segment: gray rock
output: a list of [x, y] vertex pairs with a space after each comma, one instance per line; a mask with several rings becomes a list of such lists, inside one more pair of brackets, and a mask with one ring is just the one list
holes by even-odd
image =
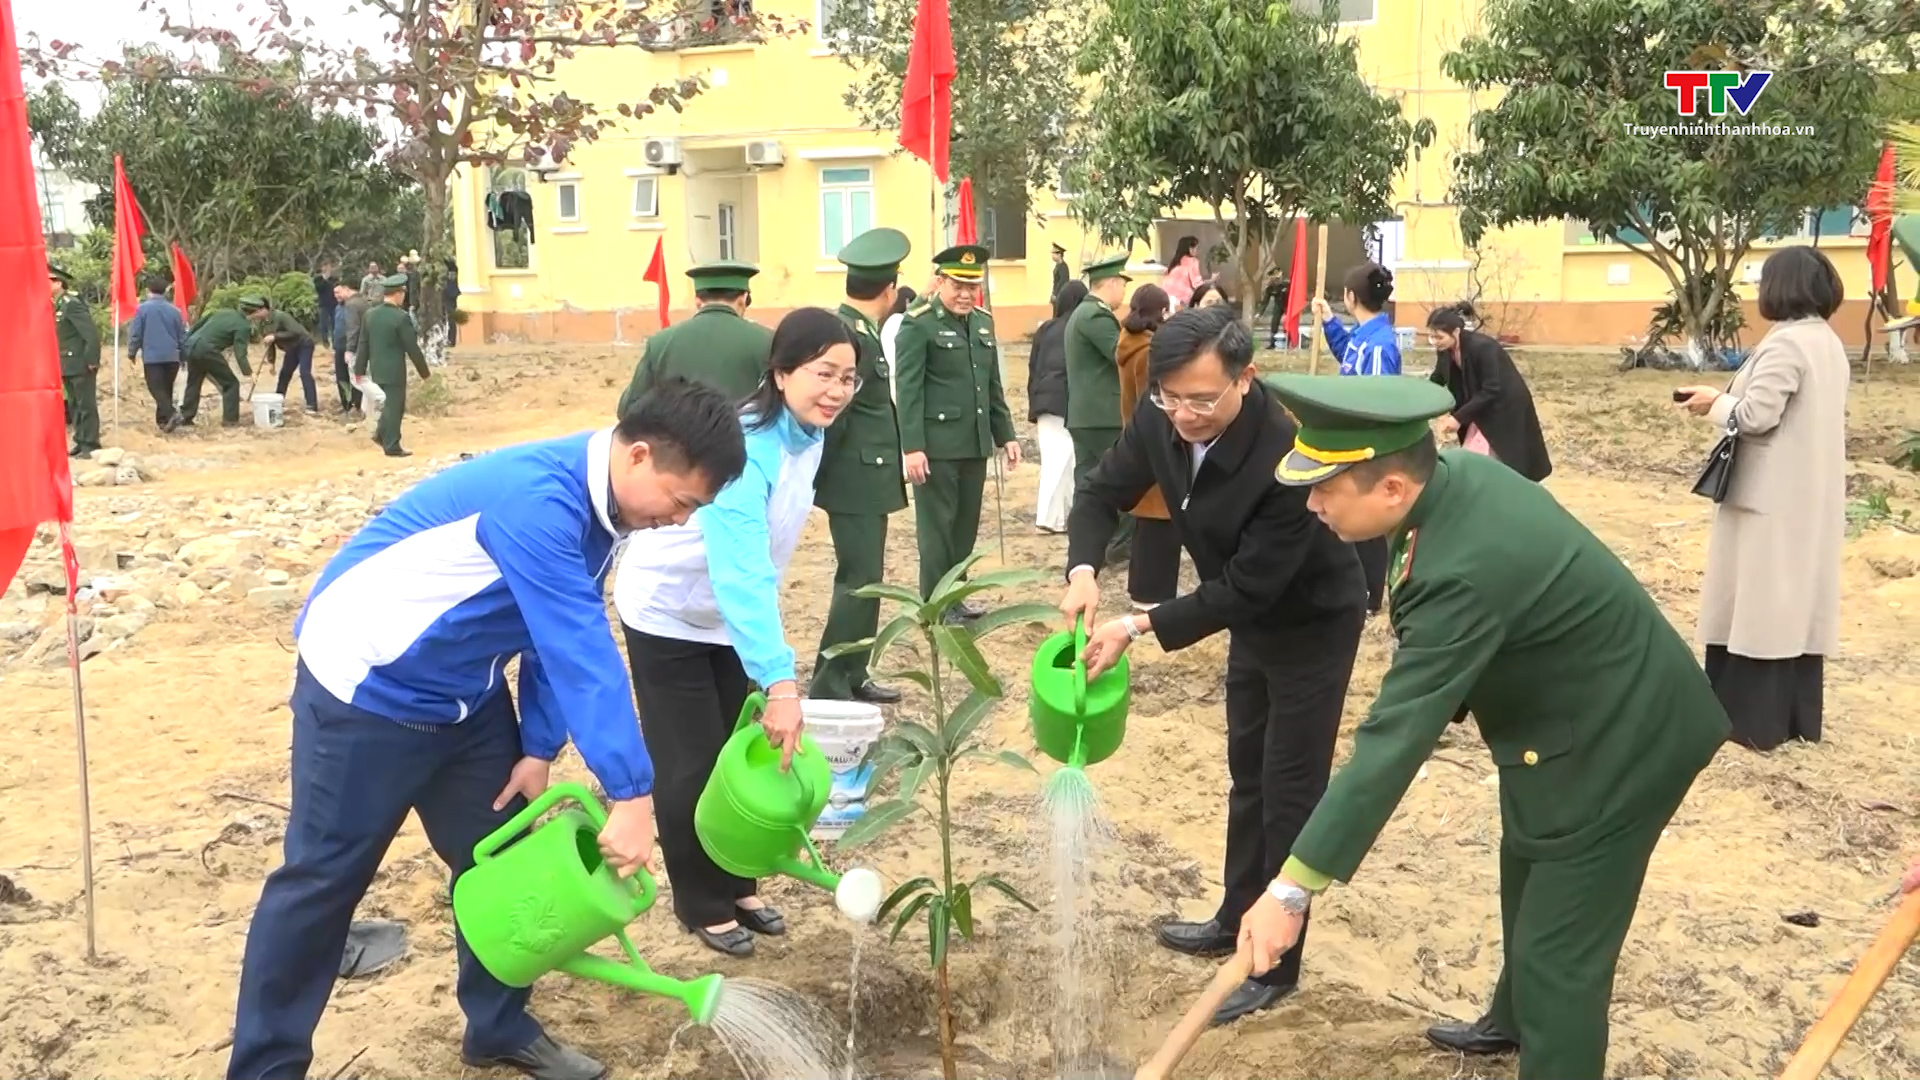
[[295, 588], [283, 585], [252, 589], [247, 594], [248, 603], [256, 608], [270, 609], [286, 607], [298, 603], [299, 593]]
[[113, 486], [115, 479], [115, 472], [113, 468], [102, 467], [81, 471], [74, 474], [73, 481], [76, 486], [89, 488]]
[[205, 598], [205, 591], [198, 585], [191, 580], [180, 584], [174, 591], [174, 598], [182, 606], [191, 606], [200, 602]]
[[287, 571], [278, 569], [267, 569], [262, 576], [266, 585], [275, 586], [283, 586], [289, 584], [291, 580], [291, 576]]
[[24, 622], [0, 623], [0, 641], [12, 643], [17, 643], [30, 640], [38, 636], [40, 630], [36, 625]]
[[130, 613], [121, 615], [102, 621], [99, 626], [99, 632], [110, 639], [123, 639], [133, 636], [146, 627], [149, 620], [146, 615]]
[[93, 453], [91, 460], [97, 464], [105, 466], [115, 466], [121, 464], [126, 459], [126, 451], [121, 448], [104, 448]]
[[223, 579], [221, 575], [210, 570], [201, 570], [192, 574], [189, 579], [203, 590], [210, 590], [222, 583]]

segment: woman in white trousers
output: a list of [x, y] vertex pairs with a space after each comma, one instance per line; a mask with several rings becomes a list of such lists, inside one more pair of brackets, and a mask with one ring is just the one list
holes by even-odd
[[1072, 440], [1066, 428], [1067, 392], [1064, 337], [1068, 314], [1086, 297], [1087, 287], [1077, 280], [1062, 287], [1054, 302], [1054, 317], [1037, 327], [1029, 356], [1028, 390], [1029, 420], [1036, 425], [1040, 457], [1040, 481], [1035, 517], [1036, 528], [1042, 533], [1063, 534], [1072, 498], [1075, 456]]

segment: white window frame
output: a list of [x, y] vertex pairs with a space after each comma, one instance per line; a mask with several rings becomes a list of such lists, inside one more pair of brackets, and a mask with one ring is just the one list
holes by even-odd
[[[556, 181], [555, 188], [556, 199], [555, 208], [555, 221], [568, 224], [579, 224], [583, 217], [581, 202], [581, 188], [579, 180]], [[571, 214], [565, 213], [566, 194], [570, 188], [573, 205]]]
[[[630, 207], [630, 216], [637, 220], [648, 220], [657, 219], [659, 215], [659, 174], [648, 173], [631, 176], [632, 185]], [[649, 198], [643, 207], [641, 196], [643, 189], [649, 193]]]
[[[862, 230], [855, 229], [852, 212], [852, 195], [864, 191], [868, 197], [870, 210], [869, 228], [876, 203], [873, 166], [865, 164], [823, 164], [820, 168], [817, 185], [819, 194], [819, 233], [822, 258], [834, 259], [843, 246]], [[826, 235], [827, 221], [826, 207], [829, 196], [838, 197], [842, 202], [842, 222], [848, 231], [848, 235], [831, 239]], [[829, 180], [828, 173], [859, 171], [866, 173], [865, 182]]]

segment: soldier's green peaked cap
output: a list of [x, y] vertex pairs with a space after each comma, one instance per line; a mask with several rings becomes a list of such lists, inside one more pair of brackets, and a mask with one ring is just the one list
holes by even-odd
[[405, 289], [409, 282], [408, 275], [403, 273], [386, 276], [380, 280], [380, 285], [387, 290]]
[[1449, 391], [1425, 379], [1385, 376], [1326, 376], [1278, 375], [1266, 380], [1298, 426], [1294, 448], [1276, 467], [1274, 479], [1287, 486], [1309, 486], [1322, 482], [1356, 464], [1403, 450], [1430, 434], [1429, 419], [1451, 412], [1455, 405]]
[[237, 307], [243, 312], [261, 310], [267, 306], [267, 301], [263, 298], [256, 296], [243, 296], [237, 300]]
[[59, 280], [63, 285], [71, 286], [72, 280], [70, 273], [61, 267], [49, 264], [49, 280]]
[[1090, 285], [1111, 278], [1117, 277], [1129, 281], [1133, 279], [1124, 272], [1129, 254], [1123, 253], [1106, 257], [1098, 261], [1087, 264], [1083, 267], [1083, 273]]
[[990, 253], [988, 249], [979, 245], [956, 245], [940, 252], [934, 256], [933, 261], [940, 274], [958, 281], [975, 282], [983, 280]]
[[889, 277], [897, 274], [899, 266], [911, 252], [911, 243], [906, 234], [894, 228], [880, 227], [868, 230], [855, 237], [838, 252], [837, 260], [854, 272], [870, 277]]
[[759, 273], [758, 267], [750, 263], [731, 260], [720, 260], [700, 264], [690, 267], [685, 274], [693, 280], [696, 291], [709, 290], [749, 291], [751, 279]]

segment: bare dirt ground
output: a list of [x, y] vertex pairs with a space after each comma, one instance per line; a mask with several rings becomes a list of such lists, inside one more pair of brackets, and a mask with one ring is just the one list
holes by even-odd
[[[0, 871], [19, 893], [0, 885], [0, 1077], [218, 1077], [224, 1071], [243, 936], [262, 879], [279, 861], [286, 794], [291, 611], [209, 600], [183, 607], [161, 603], [150, 626], [86, 664], [101, 957], [89, 963], [83, 945], [70, 688], [64, 669], [0, 666], [9, 753], [0, 758]], [[1628, 1077], [1750, 1077], [1774, 1074], [1887, 916], [1899, 867], [1920, 848], [1920, 672], [1912, 648], [1920, 599], [1920, 538], [1897, 524], [1920, 505], [1920, 478], [1882, 464], [1903, 429], [1920, 426], [1920, 369], [1877, 369], [1867, 391], [1856, 374], [1850, 421], [1857, 535], [1846, 549], [1843, 653], [1828, 663], [1827, 742], [1762, 755], [1726, 748], [1696, 786], [1657, 854], [1616, 984], [1610, 1074]], [[1468, 726], [1450, 732], [1353, 885], [1336, 889], [1316, 912], [1302, 992], [1283, 1007], [1202, 1039], [1183, 1072], [1194, 1077], [1508, 1077], [1514, 1066], [1433, 1051], [1420, 1034], [1436, 1018], [1477, 1016], [1498, 973], [1497, 810], [1484, 749]], [[1212, 969], [1152, 944], [1156, 920], [1209, 915], [1217, 898], [1225, 796], [1220, 640], [1169, 656], [1142, 641], [1128, 745], [1091, 774], [1120, 833], [1091, 917], [1109, 934], [1103, 972], [1114, 1055], [1140, 1059], [1205, 983]], [[1686, 490], [1711, 434], [1666, 404], [1673, 373], [1618, 374], [1607, 357], [1523, 356], [1557, 461], [1550, 488], [1621, 555], [1690, 637], [1710, 509]], [[1038, 778], [982, 763], [960, 778], [962, 871], [1001, 870], [1044, 903], [1038, 917], [999, 903], [981, 910], [982, 937], [954, 955], [967, 1075], [1039, 1077], [1049, 1068], [1045, 872], [1029, 836]], [[362, 914], [407, 921], [411, 956], [376, 979], [340, 983], [318, 1034], [314, 1077], [480, 1076], [461, 1065], [445, 873], [411, 822], [362, 906]], [[159, 475], [151, 485], [80, 492], [80, 538], [133, 507], [169, 508], [314, 489], [375, 491], [398, 467], [332, 419], [159, 440], [130, 387], [121, 442]], [[466, 349], [444, 371], [443, 412], [408, 420], [414, 464], [606, 423], [635, 349]], [[617, 1077], [736, 1077], [734, 1063], [669, 1005], [554, 976], [534, 998], [551, 1031], [608, 1061]], [[773, 882], [795, 930], [744, 963], [717, 960], [679, 932], [663, 906], [634, 925], [638, 947], [663, 973], [752, 975], [788, 985], [847, 1022], [851, 936], [823, 893]], [[877, 1076], [932, 1075], [931, 987], [922, 932], [864, 949], [858, 1010], [862, 1072]], [[1881, 993], [1831, 1068], [1834, 1077], [1920, 1077], [1920, 959], [1909, 959]], [[789, 634], [808, 661], [825, 612], [833, 557], [818, 514], [784, 584]], [[1005, 490], [1007, 561], [1058, 572], [1065, 544], [1031, 529], [1036, 472], [1022, 467]], [[1039, 632], [1006, 632], [988, 652], [1013, 694], [991, 722], [998, 744], [1030, 750], [1020, 672]], [[862, 855], [895, 882], [934, 866], [925, 828], [897, 833]], [[1363, 716], [1388, 660], [1384, 626], [1367, 633], [1346, 713], [1349, 727]], [[914, 579], [911, 513], [894, 518], [889, 577]], [[1031, 453], [1018, 353], [1009, 359], [1010, 393]], [[997, 553], [991, 492], [980, 548]], [[1817, 912], [1813, 928], [1783, 919]]]

